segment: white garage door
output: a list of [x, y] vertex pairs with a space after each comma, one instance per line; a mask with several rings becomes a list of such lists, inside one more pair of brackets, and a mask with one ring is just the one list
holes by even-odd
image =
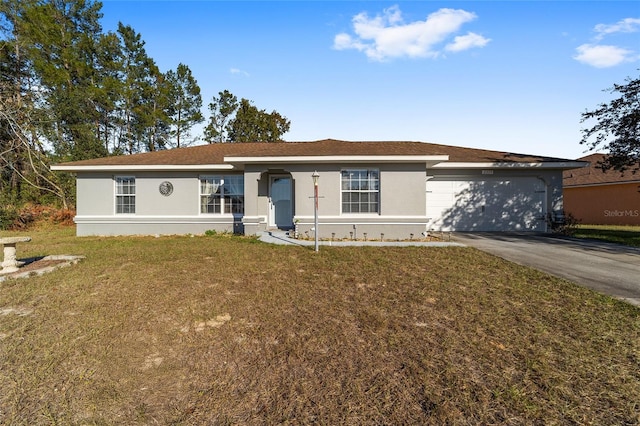
[[545, 231], [544, 209], [546, 196], [544, 182], [534, 177], [520, 177], [508, 179], [487, 179], [471, 180], [434, 177], [427, 181], [427, 215], [431, 220], [429, 228], [434, 230], [455, 231]]

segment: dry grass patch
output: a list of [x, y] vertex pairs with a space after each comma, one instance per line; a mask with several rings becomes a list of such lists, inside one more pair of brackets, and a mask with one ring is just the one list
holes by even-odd
[[70, 229], [32, 232], [33, 242], [24, 246], [23, 257], [71, 253], [87, 257], [81, 264], [38, 277], [0, 282], [0, 423], [13, 424], [443, 424], [638, 424], [640, 419], [640, 309], [469, 248], [417, 248], [325, 247], [317, 254], [305, 248], [269, 246], [247, 238], [215, 237], [170, 237], [74, 238]]

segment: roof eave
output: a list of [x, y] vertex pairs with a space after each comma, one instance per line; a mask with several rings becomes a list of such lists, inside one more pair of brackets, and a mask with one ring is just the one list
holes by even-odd
[[312, 163], [316, 164], [321, 163], [419, 163], [436, 164], [448, 160], [449, 155], [333, 155], [319, 156], [312, 155], [310, 156], [253, 156], [249, 157], [231, 156], [224, 156], [225, 163], [238, 164], [291, 164]]
[[586, 167], [590, 164], [588, 162], [570, 161], [565, 161], [563, 162], [444, 162], [434, 165], [433, 168], [442, 169], [512, 169], [516, 168], [521, 169], [572, 169]]
[[231, 164], [200, 164], [178, 165], [123, 165], [73, 165], [57, 164], [51, 166], [51, 171], [82, 172], [120, 172], [143, 171], [174, 171], [213, 170], [232, 170], [236, 168]]

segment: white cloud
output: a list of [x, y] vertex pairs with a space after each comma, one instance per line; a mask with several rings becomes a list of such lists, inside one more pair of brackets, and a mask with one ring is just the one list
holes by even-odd
[[484, 47], [491, 40], [475, 33], [469, 32], [467, 35], [455, 37], [453, 43], [450, 43], [445, 46], [445, 50], [452, 52], [457, 52], [470, 49], [476, 47]]
[[616, 66], [624, 62], [632, 61], [636, 59], [632, 51], [615, 46], [609, 45], [600, 45], [584, 44], [576, 48], [577, 53], [573, 58], [588, 65], [598, 68], [604, 68]]
[[342, 50], [351, 48], [356, 49], [362, 51], [367, 47], [363, 44], [358, 42], [353, 40], [353, 39], [350, 35], [345, 33], [342, 33], [335, 36], [334, 43], [334, 48], [338, 50]]
[[601, 40], [605, 36], [610, 34], [619, 33], [631, 33], [635, 32], [640, 31], [640, 18], [626, 18], [621, 20], [614, 24], [597, 24], [594, 29], [597, 34], [596, 37], [597, 40]]
[[[462, 25], [474, 20], [477, 16], [473, 13], [458, 9], [443, 8], [427, 16], [427, 20], [408, 23], [404, 23], [401, 12], [398, 6], [392, 6], [371, 19], [365, 11], [352, 18], [354, 36], [342, 33], [335, 36], [333, 47], [338, 50], [353, 49], [364, 52], [370, 59], [381, 61], [391, 58], [406, 57], [414, 58], [419, 57], [436, 57], [441, 54], [438, 45], [460, 29]], [[465, 36], [458, 37], [447, 46], [447, 51], [456, 52], [472, 48], [485, 46], [490, 40], [474, 33], [470, 33]]]
[[251, 75], [247, 72], [236, 68], [232, 68], [229, 70], [231, 74], [237, 75], [241, 75], [247, 77], [248, 77]]
[[[577, 53], [573, 58], [585, 64], [598, 68], [606, 68], [616, 66], [622, 63], [635, 61], [640, 59], [640, 56], [633, 51], [618, 46], [610, 45], [592, 44], [589, 43], [580, 45], [576, 49]], [[596, 34], [593, 40], [597, 43], [603, 40], [607, 36], [618, 33], [632, 33], [640, 31], [640, 18], [625, 18], [614, 24], [597, 24], [594, 28]]]

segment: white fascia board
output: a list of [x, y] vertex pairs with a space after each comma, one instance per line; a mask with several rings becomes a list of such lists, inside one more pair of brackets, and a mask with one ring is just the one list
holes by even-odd
[[232, 164], [213, 164], [191, 165], [75, 165], [51, 165], [51, 171], [84, 172], [90, 172], [103, 171], [116, 172], [157, 171], [191, 171], [196, 170], [200, 171], [213, 170], [231, 170], [235, 168]]
[[253, 157], [238, 157], [232, 156], [224, 157], [224, 161], [230, 163], [242, 163], [246, 164], [251, 163], [316, 163], [407, 163], [437, 163], [448, 160], [448, 155], [392, 155], [388, 156], [374, 155], [345, 155], [343, 156], [275, 156]]
[[569, 169], [580, 168], [588, 166], [589, 162], [569, 161], [564, 162], [545, 162], [535, 163], [513, 162], [497, 162], [493, 163], [489, 162], [484, 163], [466, 162], [445, 162], [434, 165], [433, 168], [442, 169], [508, 169], [521, 168], [544, 169]]

